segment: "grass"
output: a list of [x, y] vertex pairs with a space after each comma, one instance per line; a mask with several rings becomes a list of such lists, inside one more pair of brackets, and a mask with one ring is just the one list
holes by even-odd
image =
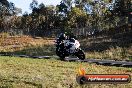
[[80, 40], [81, 46], [84, 50], [86, 53], [86, 57], [89, 58], [94, 58], [103, 59], [107, 59], [122, 60], [131, 60], [130, 58], [132, 55], [132, 48], [131, 37], [128, 41], [127, 39], [123, 40], [123, 38], [119, 39], [105, 38], [86, 38], [88, 39], [84, 39]]
[[76, 83], [76, 75], [78, 71], [77, 69], [78, 69], [81, 64], [84, 69], [85, 69], [87, 74], [130, 74], [132, 77], [132, 68], [116, 67], [110, 66], [112, 67], [107, 66], [103, 66], [99, 65], [86, 63], [76, 62], [66, 62], [58, 60], [54, 58], [48, 59], [34, 59], [28, 58], [10, 57], [5, 57], [1, 56], [0, 59], [0, 88], [132, 88], [132, 82], [128, 84], [92, 84], [82, 85], [82, 86]]
[[[85, 51], [86, 55], [87, 58], [91, 58], [106, 59], [123, 60], [131, 60], [132, 52], [132, 47], [130, 42], [126, 43], [125, 43], [119, 39], [121, 39], [124, 40], [122, 38], [116, 39], [115, 37], [115, 39], [100, 37], [96, 37], [98, 38], [87, 38], [79, 40], [81, 44], [81, 48]], [[37, 38], [33, 38], [30, 36], [10, 36], [7, 34], [1, 34], [0, 41], [0, 52], [14, 52], [12, 53], [17, 54], [32, 55], [56, 55], [55, 52], [54, 40], [55, 41], [53, 38], [43, 38], [39, 37]], [[125, 40], [127, 40], [126, 38]]]
[[89, 58], [94, 58], [103, 59], [107, 59], [120, 60], [131, 60], [130, 57], [132, 55], [131, 50], [131, 48], [127, 48], [117, 47], [115, 48], [111, 47], [110, 49], [100, 52], [96, 51], [90, 52], [86, 52], [86, 57]]
[[55, 55], [55, 46], [53, 45], [41, 45], [37, 46], [31, 46], [26, 48], [22, 50], [19, 50], [12, 53], [19, 55], [20, 53], [20, 55], [24, 55], [37, 56], [49, 55], [53, 56], [51, 55]]
[[0, 37], [0, 51], [5, 52], [11, 52], [23, 50], [28, 48], [40, 46], [45, 45], [53, 45], [54, 42], [52, 38], [52, 40], [49, 38], [44, 38], [38, 37], [40, 38], [34, 38], [30, 36], [26, 36], [22, 35], [24, 36], [5, 36], [7, 37], [4, 36]]
[[[91, 58], [102, 59], [106, 59], [121, 60], [131, 60], [130, 56], [132, 55], [131, 53], [131, 49], [132, 47], [130, 48], [125, 48], [117, 47], [115, 48], [111, 47], [110, 49], [100, 52], [96, 51], [88, 52], [90, 51], [86, 51], [85, 50], [86, 58]], [[55, 50], [55, 46], [53, 45], [42, 45], [38, 46], [35, 46], [29, 47], [19, 51], [15, 51], [14, 53], [17, 54], [32, 55], [30, 56], [35, 55], [37, 56], [38, 55], [43, 55], [41, 56], [46, 55], [56, 55]]]

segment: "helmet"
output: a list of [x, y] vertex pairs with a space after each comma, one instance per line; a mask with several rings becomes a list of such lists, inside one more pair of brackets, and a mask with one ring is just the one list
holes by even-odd
[[60, 39], [65, 40], [66, 39], [66, 35], [63, 33], [62, 32], [59, 36]]

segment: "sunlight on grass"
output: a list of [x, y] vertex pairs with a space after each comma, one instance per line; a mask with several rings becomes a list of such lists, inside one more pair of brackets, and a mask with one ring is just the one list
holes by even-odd
[[98, 65], [85, 63], [77, 62], [66, 62], [54, 59], [36, 59], [26, 58], [8, 57], [0, 57], [0, 86], [3, 87], [8, 88], [6, 87], [12, 88], [10, 87], [17, 88], [39, 88], [79, 88], [116, 88], [130, 88], [132, 87], [132, 83], [126, 84], [121, 84], [123, 85], [118, 84], [112, 85], [114, 84], [92, 84], [80, 86], [80, 85], [76, 83], [76, 78], [77, 70], [81, 64], [88, 74], [128, 74], [132, 75], [132, 70], [131, 68], [115, 67], [110, 66], [112, 67]]

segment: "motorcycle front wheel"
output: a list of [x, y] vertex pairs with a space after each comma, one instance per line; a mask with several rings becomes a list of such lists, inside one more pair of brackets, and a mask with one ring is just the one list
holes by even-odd
[[56, 52], [57, 56], [59, 56], [60, 60], [64, 60], [65, 58], [64, 52], [58, 48], [57, 47]]
[[76, 55], [79, 59], [84, 60], [85, 58], [85, 54], [83, 50], [79, 49], [77, 53], [76, 54]]

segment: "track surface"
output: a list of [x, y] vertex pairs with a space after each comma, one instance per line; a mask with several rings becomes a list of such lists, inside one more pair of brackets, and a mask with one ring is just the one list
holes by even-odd
[[132, 62], [124, 61], [120, 61], [110, 60], [106, 60], [94, 59], [90, 59], [80, 60], [76, 58], [66, 58], [66, 61], [78, 61], [91, 63], [95, 63], [99, 65], [111, 66], [124, 67], [132, 67]]
[[[124, 67], [132, 67], [132, 61], [120, 61], [110, 60], [106, 60], [94, 59], [90, 59], [80, 60], [77, 58], [72, 58], [66, 57], [64, 61], [77, 61], [82, 62], [95, 63], [99, 65], [111, 66]], [[12, 55], [4, 54], [0, 54], [0, 56], [12, 56], [19, 57], [32, 58], [44, 59], [48, 59], [53, 58], [53, 56], [34, 56], [20, 55]], [[55, 58], [56, 57], [54, 57], [54, 58]]]

